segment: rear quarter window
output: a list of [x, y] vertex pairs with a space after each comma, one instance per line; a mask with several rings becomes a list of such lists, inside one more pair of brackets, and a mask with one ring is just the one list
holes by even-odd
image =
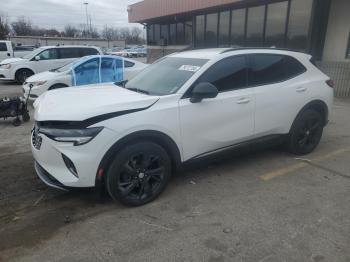
[[75, 58], [81, 57], [79, 55], [79, 49], [77, 48], [59, 48], [60, 55], [60, 59], [64, 59]]
[[97, 49], [93, 48], [81, 48], [80, 51], [80, 57], [88, 56], [93, 55], [98, 55], [99, 53]]
[[135, 64], [135, 63], [125, 60], [124, 63], [125, 68], [129, 68], [134, 66]]

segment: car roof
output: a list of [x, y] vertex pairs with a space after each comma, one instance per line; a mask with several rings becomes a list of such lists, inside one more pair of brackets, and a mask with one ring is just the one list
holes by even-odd
[[238, 54], [264, 53], [273, 54], [280, 54], [289, 55], [297, 57], [304, 57], [311, 58], [311, 55], [293, 50], [276, 48], [270, 47], [272, 48], [257, 48], [237, 47], [232, 48], [216, 48], [202, 49], [186, 51], [177, 53], [170, 55], [170, 57], [188, 58], [207, 59], [211, 60], [223, 56], [227, 56], [228, 53], [233, 55]]
[[52, 48], [92, 48], [99, 49], [98, 47], [94, 46], [78, 45], [58, 45], [54, 46], [44, 46], [38, 47], [43, 49]]

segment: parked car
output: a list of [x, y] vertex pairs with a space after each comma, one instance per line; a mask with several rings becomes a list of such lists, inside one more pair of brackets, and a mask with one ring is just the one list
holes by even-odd
[[29, 53], [35, 49], [35, 47], [33, 46], [16, 46], [10, 41], [0, 40], [0, 62], [5, 59], [16, 57], [21, 57], [28, 54]]
[[103, 87], [89, 88], [70, 88], [45, 93], [35, 103], [35, 127], [32, 133], [32, 150], [35, 160], [35, 168], [40, 178], [48, 185], [59, 188], [105, 186], [111, 197], [129, 205], [142, 205], [155, 199], [165, 188], [171, 176], [182, 164], [221, 152], [260, 142], [277, 141], [283, 142], [291, 153], [302, 155], [312, 152], [318, 145], [332, 107], [333, 91], [331, 80], [310, 62], [311, 56], [303, 53], [273, 49], [210, 49], [184, 52], [170, 55], [149, 66], [121, 88], [115, 88], [113, 84], [108, 84]]
[[130, 59], [113, 56], [105, 56], [96, 55], [92, 56], [84, 57], [76, 61], [57, 69], [55, 69], [30, 76], [23, 85], [24, 97], [27, 98], [29, 94], [29, 100], [34, 100], [46, 91], [72, 86], [77, 86], [110, 82], [114, 82], [132, 79], [135, 75], [144, 69], [148, 65], [143, 63]]
[[21, 58], [12, 58], [3, 60], [0, 64], [0, 79], [5, 80], [14, 80], [20, 83], [23, 83], [29, 77], [37, 73], [57, 68], [67, 64], [75, 60], [84, 56], [102, 54], [102, 51], [98, 47], [88, 46], [48, 46], [44, 47], [41, 47], [24, 56]]

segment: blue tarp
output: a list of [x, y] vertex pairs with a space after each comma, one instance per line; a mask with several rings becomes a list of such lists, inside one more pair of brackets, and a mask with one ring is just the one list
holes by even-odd
[[123, 58], [119, 57], [111, 56], [92, 56], [83, 59], [77, 63], [74, 64], [72, 68], [73, 76], [73, 86], [76, 86], [101, 83], [123, 81], [124, 79], [124, 62]]

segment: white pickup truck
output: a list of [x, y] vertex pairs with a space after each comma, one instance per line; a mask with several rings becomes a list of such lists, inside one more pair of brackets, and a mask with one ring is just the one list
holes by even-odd
[[0, 62], [5, 59], [10, 58], [17, 57], [21, 57], [31, 52], [34, 49], [29, 47], [19, 46], [15, 47], [13, 43], [10, 41], [8, 41], [0, 40]]

